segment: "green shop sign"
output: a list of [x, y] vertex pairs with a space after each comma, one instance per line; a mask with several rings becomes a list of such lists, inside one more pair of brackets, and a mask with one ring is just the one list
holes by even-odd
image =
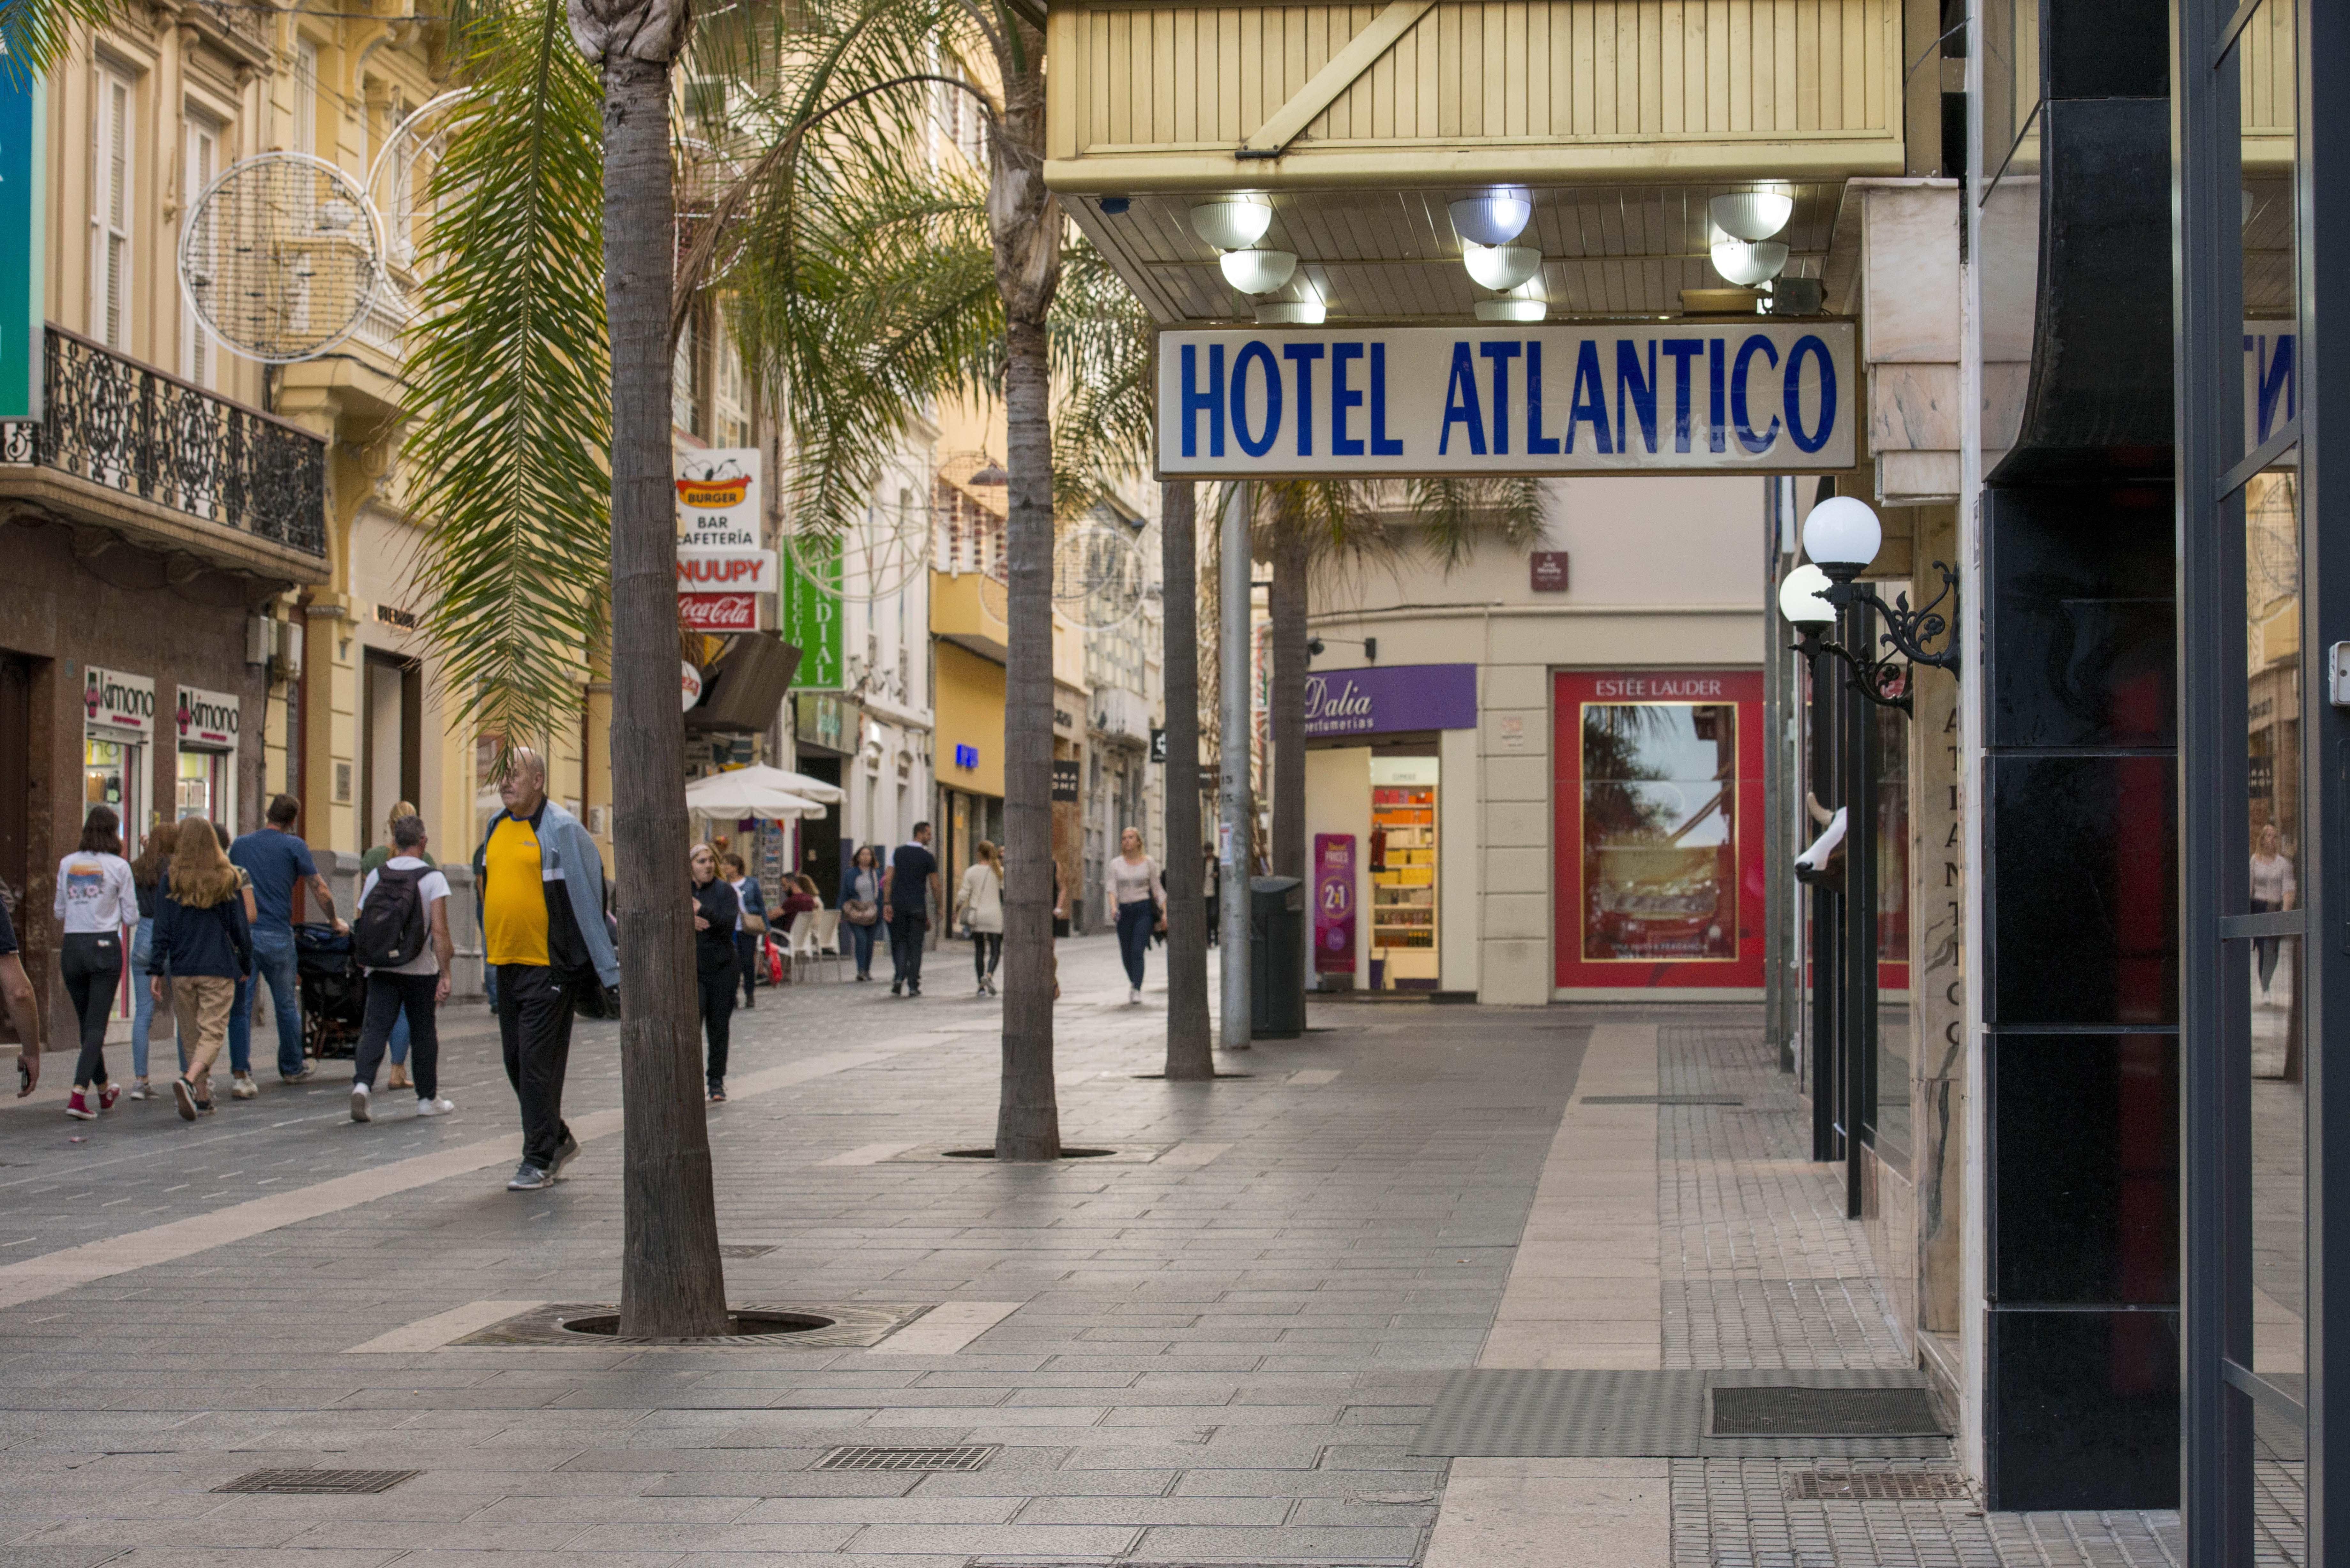
[[781, 553], [780, 591], [777, 599], [778, 636], [803, 650], [796, 685], [808, 690], [838, 690], [844, 683], [842, 611], [842, 564], [838, 542], [798, 540]]

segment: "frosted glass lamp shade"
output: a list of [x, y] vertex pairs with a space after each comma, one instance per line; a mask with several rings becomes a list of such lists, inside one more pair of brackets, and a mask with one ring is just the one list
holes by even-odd
[[1499, 190], [1479, 196], [1454, 201], [1449, 206], [1455, 231], [1465, 243], [1489, 247], [1505, 245], [1523, 233], [1531, 218], [1531, 201], [1523, 190]]
[[1788, 260], [1788, 246], [1776, 241], [1747, 242], [1732, 239], [1716, 241], [1710, 249], [1714, 268], [1727, 282], [1742, 287], [1752, 287], [1777, 276]]
[[1495, 292], [1505, 292], [1518, 287], [1536, 275], [1543, 258], [1538, 247], [1512, 245], [1487, 246], [1472, 243], [1464, 245], [1464, 265], [1471, 276], [1479, 286]]
[[1812, 561], [1828, 566], [1865, 567], [1874, 559], [1881, 545], [1881, 526], [1876, 513], [1866, 504], [1856, 497], [1835, 496], [1818, 504], [1806, 517], [1803, 529], [1804, 547]]
[[1779, 605], [1782, 615], [1790, 623], [1799, 627], [1823, 625], [1834, 622], [1835, 613], [1834, 607], [1822, 595], [1832, 584], [1825, 573], [1814, 565], [1805, 564], [1797, 566], [1783, 580], [1779, 595]]
[[1225, 279], [1235, 289], [1247, 295], [1260, 295], [1273, 292], [1285, 286], [1295, 271], [1298, 257], [1293, 253], [1274, 250], [1244, 249], [1230, 251], [1220, 257], [1219, 265]]
[[1205, 244], [1221, 251], [1244, 250], [1255, 245], [1268, 231], [1273, 215], [1270, 204], [1259, 197], [1235, 197], [1199, 204], [1190, 209], [1189, 219], [1194, 234]]
[[1538, 299], [1505, 298], [1479, 301], [1474, 307], [1476, 320], [1487, 322], [1526, 323], [1543, 321], [1546, 316], [1546, 302]]
[[1254, 319], [1259, 325], [1284, 325], [1320, 326], [1326, 320], [1326, 306], [1319, 298], [1307, 300], [1264, 303], [1255, 306]]
[[1708, 210], [1715, 226], [1733, 239], [1752, 243], [1769, 239], [1783, 230], [1792, 216], [1793, 198], [1776, 192], [1761, 191], [1733, 193], [1711, 198]]

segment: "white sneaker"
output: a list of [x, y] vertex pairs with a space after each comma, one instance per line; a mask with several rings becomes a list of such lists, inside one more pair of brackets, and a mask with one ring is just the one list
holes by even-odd
[[1132, 987], [1129, 993], [1129, 1005], [1140, 1004], [1141, 997], [1141, 989], [1138, 987]]
[[349, 1113], [351, 1120], [356, 1123], [366, 1123], [371, 1120], [370, 1093], [369, 1085], [364, 1083], [355, 1083], [350, 1092]]
[[453, 1113], [457, 1108], [452, 1102], [444, 1097], [429, 1099], [420, 1098], [417, 1103], [417, 1116], [438, 1116]]
[[142, 1101], [155, 1097], [149, 1078], [141, 1076], [134, 1079], [131, 1085], [126, 1093], [126, 1097], [134, 1101]]
[[257, 1097], [258, 1088], [249, 1073], [234, 1075], [232, 1096], [239, 1100], [246, 1100]]

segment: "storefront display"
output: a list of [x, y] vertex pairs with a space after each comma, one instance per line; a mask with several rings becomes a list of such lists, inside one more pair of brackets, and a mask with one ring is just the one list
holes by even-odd
[[1439, 982], [1438, 921], [1439, 847], [1438, 823], [1439, 762], [1434, 756], [1374, 756], [1371, 760], [1372, 808], [1368, 861], [1372, 888], [1371, 984], [1374, 990], [1435, 990]]
[[1662, 671], [1638, 674], [1563, 672], [1556, 677], [1558, 984], [1563, 987], [1760, 987], [1762, 924], [1760, 675], [1756, 672]]
[[151, 679], [90, 666], [85, 670], [84, 805], [107, 805], [120, 815], [126, 854], [134, 855], [146, 832], [150, 786], [149, 757], [154, 730], [155, 684]]
[[234, 695], [181, 686], [173, 715], [178, 740], [173, 817], [200, 816], [236, 830], [234, 791], [241, 704]]

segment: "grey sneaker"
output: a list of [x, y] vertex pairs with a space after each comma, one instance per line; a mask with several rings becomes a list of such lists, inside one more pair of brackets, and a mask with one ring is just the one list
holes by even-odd
[[257, 1097], [259, 1089], [249, 1073], [234, 1075], [232, 1089], [233, 1098], [239, 1100], [248, 1100]]
[[369, 1085], [363, 1083], [355, 1083], [350, 1092], [349, 1116], [354, 1123], [366, 1123], [371, 1121], [370, 1091]]
[[286, 1085], [292, 1085], [307, 1083], [317, 1075], [317, 1069], [315, 1065], [306, 1063], [298, 1072], [291, 1075], [281, 1075], [281, 1082]]
[[550, 1179], [580, 1154], [580, 1146], [576, 1137], [567, 1130], [563, 1142], [555, 1153], [548, 1173]]
[[555, 1179], [550, 1172], [525, 1159], [519, 1164], [515, 1174], [506, 1185], [507, 1190], [526, 1191], [542, 1189], [553, 1186]]
[[135, 1077], [126, 1094], [126, 1098], [136, 1101], [142, 1101], [155, 1097], [150, 1080], [144, 1076]]

